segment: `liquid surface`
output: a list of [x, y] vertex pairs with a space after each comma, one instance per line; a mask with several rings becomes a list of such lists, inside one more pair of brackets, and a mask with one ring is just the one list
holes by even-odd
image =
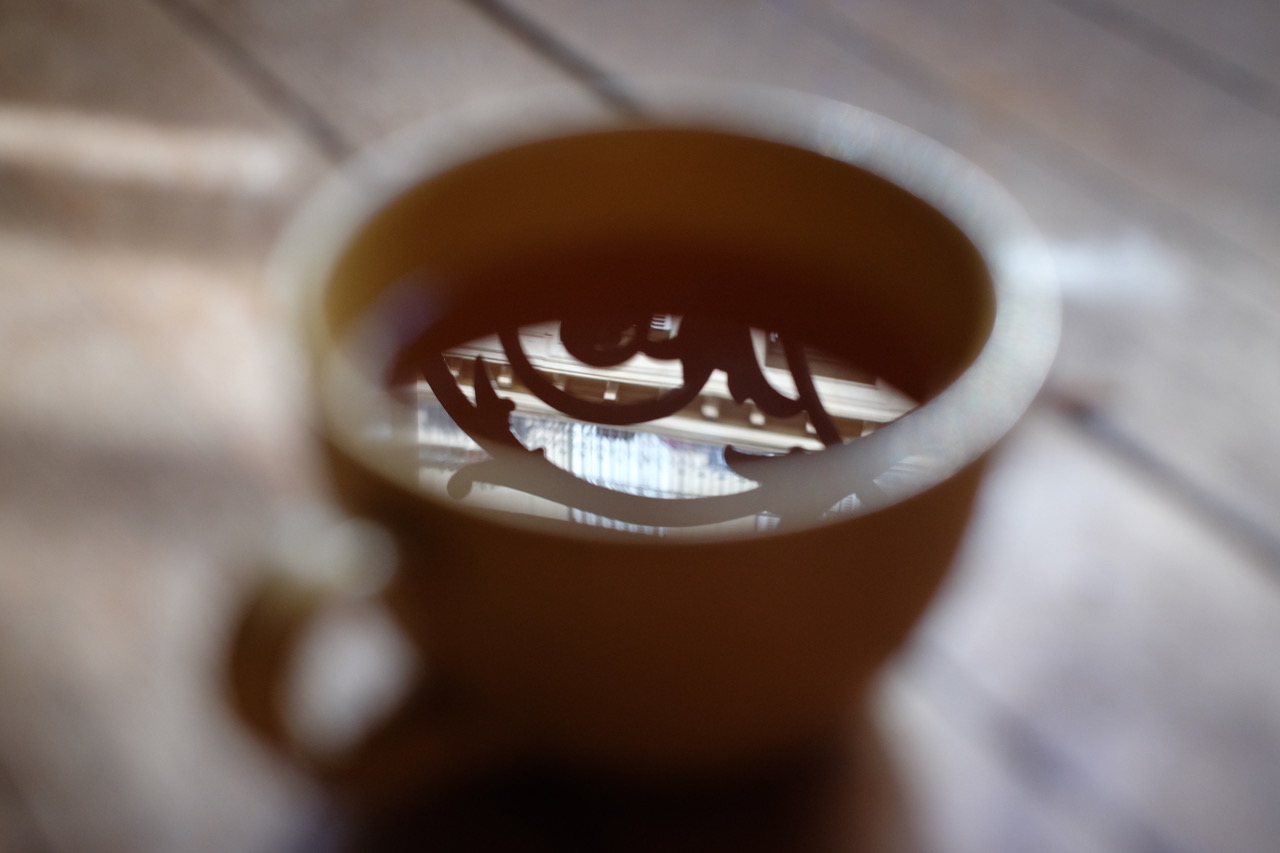
[[[717, 526], [740, 532], [771, 530], [797, 501], [793, 493], [784, 502], [770, 485], [771, 463], [790, 454], [813, 453], [866, 436], [915, 406], [906, 396], [851, 365], [771, 331], [704, 317], [653, 314], [642, 317], [597, 317], [526, 325], [445, 349], [399, 355], [392, 395], [399, 403], [384, 417], [367, 420], [366, 436], [398, 446], [419, 487], [475, 507], [567, 520], [587, 525], [663, 535], [685, 528]], [[819, 515], [857, 510], [860, 498], [852, 492], [821, 495], [804, 512]]]

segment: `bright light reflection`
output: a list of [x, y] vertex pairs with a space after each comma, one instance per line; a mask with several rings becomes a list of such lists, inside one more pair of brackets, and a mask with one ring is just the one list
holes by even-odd
[[1177, 300], [1184, 291], [1187, 281], [1187, 271], [1177, 258], [1156, 239], [1140, 234], [1128, 234], [1105, 240], [1057, 241], [1050, 246], [1055, 272], [1066, 296], [1095, 301], [1126, 301], [1157, 302]]
[[199, 191], [229, 191], [264, 195], [276, 191], [292, 177], [294, 158], [285, 144], [262, 134], [222, 130], [173, 128], [116, 116], [96, 116], [72, 111], [0, 105], [0, 165], [50, 170], [98, 180], [163, 185]]

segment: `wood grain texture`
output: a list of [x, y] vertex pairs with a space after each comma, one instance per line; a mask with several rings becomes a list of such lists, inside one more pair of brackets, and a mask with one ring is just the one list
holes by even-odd
[[566, 81], [563, 75], [522, 43], [495, 27], [489, 19], [462, 2], [405, 3], [401, 0], [345, 1], [324, 3], [191, 0], [211, 24], [254, 58], [257, 63], [331, 125], [349, 150], [443, 109], [488, 95]]
[[309, 797], [306, 787], [263, 759], [232, 725], [218, 696], [218, 654], [226, 616], [248, 568], [237, 565], [257, 538], [279, 491], [302, 488], [295, 427], [281, 396], [257, 269], [278, 219], [318, 167], [303, 141], [148, 3], [5, 2], [0, 30], [0, 197], [0, 514], [0, 799], [0, 846], [7, 850], [128, 851], [279, 849]]
[[1267, 0], [1236, 0], [1229, 4], [1218, 4], [1201, 0], [1058, 0], [1068, 8], [1104, 21], [1213, 81], [1245, 101], [1272, 108], [1280, 87], [1280, 56], [1275, 49], [1280, 36], [1280, 8]]
[[1276, 203], [1280, 182], [1266, 166], [1280, 142], [1280, 116], [1267, 116], [1229, 97], [1203, 79], [1106, 28], [1048, 0], [1026, 3], [992, 1], [969, 9], [932, 1], [909, 4], [828, 0], [827, 7], [917, 59], [946, 72], [960, 87], [1024, 119], [1029, 125], [1113, 172], [1115, 182], [1125, 182], [1276, 267], [1280, 260], [1274, 237], [1280, 218]]
[[1042, 787], [1029, 784], [1023, 763], [1009, 754], [1011, 720], [993, 713], [989, 696], [975, 695], [966, 673], [945, 669], [936, 656], [923, 653], [910, 657], [888, 674], [880, 700], [880, 712], [913, 807], [913, 814], [924, 850], [940, 853], [1019, 853], [1030, 850], [1057, 853], [1091, 850], [1123, 851], [1133, 849], [1133, 836], [1122, 817], [1092, 789], [1085, 786], [1047, 794]]
[[1265, 850], [1280, 828], [1274, 805], [1280, 770], [1280, 679], [1270, 661], [1280, 644], [1280, 602], [1276, 579], [1267, 566], [1201, 524], [1177, 502], [1100, 456], [1071, 428], [1042, 414], [1031, 419], [1010, 446], [990, 485], [954, 582], [926, 625], [907, 669], [919, 666], [924, 683], [964, 672], [972, 679], [956, 698], [973, 689], [987, 699], [994, 750], [1016, 768], [1026, 787], [1051, 803], [1075, 800], [1081, 809], [1105, 805], [1128, 838], [1107, 850]]

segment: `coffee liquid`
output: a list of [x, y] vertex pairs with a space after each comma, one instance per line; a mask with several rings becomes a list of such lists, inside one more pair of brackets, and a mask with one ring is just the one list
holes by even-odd
[[[739, 310], [710, 310], [707, 295], [734, 281], [749, 303], [789, 298], [803, 297], [804, 275], [770, 278], [743, 275], [742, 261], [710, 271], [710, 258], [685, 265], [678, 256], [664, 258], [650, 248], [639, 261], [634, 251], [588, 268], [572, 257], [507, 269], [545, 299], [511, 298], [484, 311], [491, 333], [457, 341], [482, 325], [441, 309], [456, 298], [439, 292], [440, 275], [413, 274], [383, 295], [360, 331], [360, 350], [371, 359], [397, 404], [368, 420], [366, 433], [400, 446], [400, 465], [411, 467], [418, 488], [475, 506], [658, 535], [683, 527], [726, 525], [736, 530], [768, 531], [786, 511], [762, 492], [773, 460], [859, 439], [913, 408], [912, 399], [851, 360], [807, 344], [801, 329], [748, 324]], [[857, 510], [860, 500], [853, 490], [823, 498], [807, 512], [836, 513]], [[583, 281], [629, 285], [619, 298], [583, 293]], [[521, 290], [478, 275], [467, 292]], [[684, 302], [689, 314], [659, 310]], [[645, 273], [649, 286], [637, 284], [637, 273]]]

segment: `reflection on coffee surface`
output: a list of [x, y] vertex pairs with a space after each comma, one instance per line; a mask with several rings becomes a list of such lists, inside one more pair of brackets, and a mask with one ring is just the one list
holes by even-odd
[[368, 431], [411, 448], [417, 486], [475, 507], [572, 521], [587, 525], [662, 535], [684, 528], [716, 526], [727, 532], [767, 531], [797, 512], [807, 520], [856, 510], [866, 490], [880, 488], [873, 479], [837, 494], [798, 494], [794, 483], [776, 484], [770, 475], [779, 460], [793, 454], [813, 454], [867, 435], [913, 408], [914, 401], [871, 374], [781, 333], [713, 316], [636, 313], [582, 316], [511, 327], [449, 348], [411, 346], [396, 354], [388, 374], [401, 411]]
[[[329, 263], [313, 330], [321, 361], [349, 348], [360, 378], [325, 403], [340, 438], [363, 465], [459, 506], [664, 534], [732, 523], [735, 532], [810, 525], [833, 513], [875, 511], [938, 484], [978, 458], [990, 441], [980, 395], [1009, 398], [1011, 391], [983, 378], [965, 407], [948, 393], [984, 352], [996, 318], [996, 294], [984, 256], [956, 223], [915, 194], [867, 168], [806, 148], [709, 129], [643, 125], [525, 143], [461, 162], [380, 202]], [[355, 446], [371, 433], [351, 398], [372, 387], [403, 404], [381, 427], [385, 447]], [[884, 165], [925, 186], [949, 178], [903, 166], [895, 153]], [[888, 429], [877, 429], [917, 406], [919, 410]]]

